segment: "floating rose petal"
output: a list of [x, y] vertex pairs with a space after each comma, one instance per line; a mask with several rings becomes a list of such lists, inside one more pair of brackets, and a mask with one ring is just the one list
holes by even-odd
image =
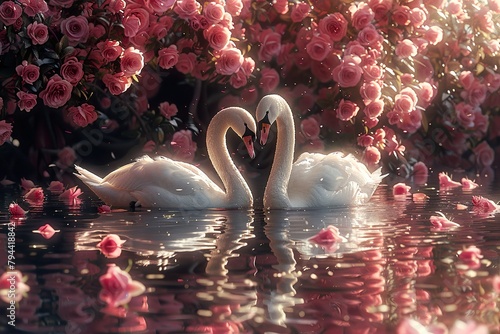
[[52, 192], [53, 193], [62, 193], [64, 190], [64, 185], [62, 182], [58, 181], [51, 181], [49, 185], [48, 190]]
[[485, 214], [494, 212], [500, 209], [500, 206], [491, 200], [483, 197], [481, 196], [472, 196], [472, 202], [474, 207], [474, 211], [481, 214]]
[[98, 208], [98, 213], [110, 213], [111, 211], [111, 210], [110, 206], [106, 205], [100, 205]]
[[10, 180], [5, 177], [3, 177], [5, 178], [0, 181], [0, 185], [5, 186], [9, 186], [13, 184], [15, 184], [15, 182]]
[[469, 178], [463, 178], [461, 179], [462, 189], [465, 190], [471, 190], [478, 187], [479, 185], [473, 181], [468, 179]]
[[99, 295], [100, 299], [109, 305], [115, 307], [129, 303], [132, 297], [142, 294], [145, 290], [145, 286], [140, 282], [132, 280], [130, 274], [122, 270], [115, 265], [110, 265], [108, 269], [107, 273], [101, 276], [99, 279], [102, 289]]
[[[4, 272], [0, 277], [0, 299], [9, 304], [13, 301], [17, 302], [21, 301], [22, 298], [26, 296], [30, 288], [25, 282], [27, 281], [27, 276], [23, 276], [21, 272], [16, 270]], [[11, 286], [15, 286], [12, 290]]]
[[346, 241], [346, 239], [341, 236], [337, 227], [330, 225], [328, 227], [324, 228], [314, 236], [308, 239], [309, 241], [317, 244], [323, 247], [328, 250], [336, 250], [336, 244], [340, 242]]
[[27, 191], [31, 189], [36, 187], [36, 186], [33, 181], [23, 178], [21, 178], [21, 187], [26, 191]]
[[441, 215], [439, 216], [431, 216], [430, 219], [431, 224], [438, 229], [444, 229], [461, 226], [459, 224], [451, 221], [447, 218], [441, 213], [437, 212]]
[[31, 188], [24, 196], [25, 199], [32, 202], [36, 203], [43, 202], [44, 198], [44, 196], [43, 189], [40, 187], [34, 187], [36, 188]]
[[470, 267], [474, 269], [479, 268], [480, 264], [480, 259], [484, 257], [481, 254], [481, 250], [475, 246], [470, 246], [458, 252], [458, 256], [460, 260]]
[[42, 226], [37, 230], [32, 232], [36, 233], [40, 233], [45, 239], [49, 239], [56, 233], [61, 231], [59, 230], [55, 230], [50, 224], [46, 224]]
[[27, 212], [28, 211], [23, 210], [17, 203], [11, 203], [9, 206], [9, 214], [15, 218], [20, 218], [25, 216]]
[[121, 240], [119, 236], [115, 234], [110, 234], [108, 235], [102, 239], [102, 241], [97, 244], [97, 246], [106, 257], [110, 258], [114, 258], [118, 257], [121, 253], [122, 249], [121, 248], [122, 244], [127, 240]]
[[393, 195], [396, 201], [397, 200], [406, 200], [406, 197], [411, 194], [410, 193], [411, 186], [409, 186], [404, 183], [398, 183], [393, 186]]
[[458, 203], [456, 207], [457, 210], [466, 210], [468, 207], [465, 205]]
[[78, 204], [80, 199], [78, 198], [82, 193], [81, 189], [80, 189], [76, 186], [73, 187], [68, 189], [59, 195], [59, 199], [62, 200], [67, 201], [70, 205], [74, 205]]
[[440, 172], [438, 178], [439, 176], [439, 180], [440, 188], [442, 188], [447, 189], [456, 187], [461, 185], [461, 183], [456, 181], [453, 181], [446, 173], [442, 172]]
[[429, 198], [430, 197], [423, 193], [414, 193], [412, 196], [414, 202], [424, 202], [429, 199]]

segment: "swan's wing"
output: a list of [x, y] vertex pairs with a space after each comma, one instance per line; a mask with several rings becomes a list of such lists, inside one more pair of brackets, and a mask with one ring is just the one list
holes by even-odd
[[[369, 198], [380, 181], [373, 178], [380, 174], [380, 171], [374, 175], [368, 171], [365, 165], [360, 162], [352, 155], [345, 155], [339, 152], [335, 152], [327, 155], [316, 153], [303, 153], [293, 165], [288, 190], [289, 197], [294, 202], [303, 201], [302, 205], [307, 206], [342, 205], [356, 204], [364, 201]], [[364, 192], [369, 191], [369, 194]]]

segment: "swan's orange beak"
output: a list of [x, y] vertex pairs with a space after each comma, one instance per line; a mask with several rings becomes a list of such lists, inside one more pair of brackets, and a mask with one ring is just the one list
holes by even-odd
[[268, 136], [270, 128], [271, 125], [268, 123], [263, 123], [265, 122], [261, 123], [260, 143], [261, 145], [265, 145], [268, 139]]
[[255, 138], [254, 136], [250, 135], [242, 137], [243, 141], [251, 159], [255, 158], [255, 152], [253, 143]]

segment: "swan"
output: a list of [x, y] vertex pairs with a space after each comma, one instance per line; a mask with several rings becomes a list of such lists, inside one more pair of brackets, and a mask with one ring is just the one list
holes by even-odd
[[318, 153], [302, 153], [294, 164], [295, 128], [291, 108], [282, 96], [274, 94], [263, 96], [256, 109], [256, 120], [261, 124], [260, 139], [261, 146], [267, 142], [270, 127], [275, 121], [277, 125], [277, 144], [273, 163], [264, 192], [263, 203], [265, 209], [306, 208], [345, 206], [360, 204], [368, 201], [383, 178], [380, 168], [371, 174], [366, 166], [350, 154], [346, 155], [340, 152], [334, 152], [326, 155]]
[[148, 208], [177, 209], [236, 208], [248, 208], [253, 206], [253, 197], [248, 185], [230, 157], [226, 144], [226, 134], [230, 127], [242, 138], [251, 158], [255, 156], [253, 143], [255, 139], [256, 125], [252, 115], [244, 109], [237, 107], [231, 107], [220, 110], [213, 118], [208, 126], [206, 141], [208, 155], [223, 185], [223, 189], [214, 182], [200, 169], [188, 163], [177, 161], [161, 156], [154, 158], [147, 156], [142, 157], [131, 163], [121, 167], [102, 178], [83, 168], [76, 166], [76, 176], [80, 179], [102, 200], [107, 204], [116, 207], [128, 207], [133, 203]]

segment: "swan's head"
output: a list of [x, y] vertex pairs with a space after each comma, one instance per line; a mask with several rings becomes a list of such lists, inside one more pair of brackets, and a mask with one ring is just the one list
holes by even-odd
[[[242, 136], [241, 136], [247, 150], [251, 159], [255, 158], [255, 152], [253, 144], [256, 138], [255, 132], [250, 129], [247, 123], [244, 123], [245, 127], [245, 131]], [[249, 124], [255, 129], [255, 123], [253, 121]]]
[[255, 121], [252, 116], [249, 112], [242, 108], [236, 107], [232, 107], [222, 111], [221, 110], [222, 114], [227, 113], [231, 128], [235, 131], [238, 136], [241, 137], [249, 154], [250, 158], [254, 159], [255, 155], [254, 144], [256, 137], [256, 125]]
[[263, 97], [259, 103], [256, 110], [256, 118], [261, 127], [260, 134], [260, 141], [261, 145], [265, 145], [267, 141], [269, 132], [271, 126], [276, 120], [280, 111], [280, 109], [283, 103], [286, 103], [282, 97], [278, 95], [272, 94], [274, 95], [268, 95]]

